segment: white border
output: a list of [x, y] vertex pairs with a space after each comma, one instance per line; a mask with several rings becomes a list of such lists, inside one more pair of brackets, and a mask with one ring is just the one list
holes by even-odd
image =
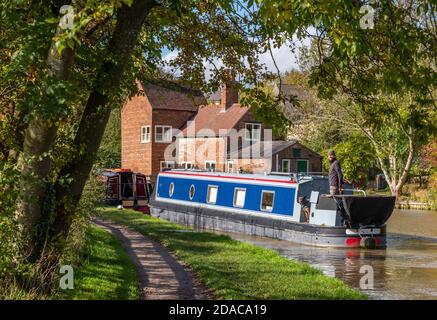
[[[171, 143], [173, 140], [173, 129], [171, 125], [155, 125], [155, 134], [154, 139], [155, 143]], [[164, 136], [164, 128], [170, 128], [170, 140], [157, 140], [157, 128], [161, 128], [163, 129], [162, 134], [163, 138]]]
[[[151, 139], [151, 126], [149, 125], [144, 125], [146, 126], [141, 126], [140, 137], [141, 143], [149, 143]], [[147, 138], [147, 128], [149, 129], [148, 138], [143, 140], [143, 129], [146, 129], [146, 133], [145, 135]]]
[[[171, 198], [173, 196], [174, 192], [174, 186], [175, 188], [174, 183], [175, 182], [171, 182], [169, 186], [169, 197]], [[172, 192], [170, 194], [170, 191], [172, 188]]]
[[[233, 203], [233, 207], [236, 208], [244, 208], [246, 199], [247, 189], [245, 188], [240, 187], [236, 187], [234, 188]], [[244, 191], [244, 195], [243, 204], [242, 206], [237, 206], [236, 203], [236, 197], [237, 191]]]
[[[285, 159], [281, 159], [281, 172], [284, 173], [291, 173], [291, 159], [287, 158], [283, 158]], [[288, 161], [289, 165], [289, 171], [284, 171], [284, 161]]]
[[[218, 185], [208, 185], [207, 190], [206, 198], [206, 202], [209, 204], [216, 204], [217, 200], [218, 193], [219, 187]], [[216, 200], [214, 202], [210, 202], [208, 199], [208, 195], [209, 189], [210, 187], [214, 187], [217, 188]]]
[[[264, 212], [272, 212], [274, 207], [275, 199], [275, 191], [267, 190], [262, 190], [261, 198], [260, 203], [260, 210]], [[273, 198], [271, 210], [266, 209], [262, 209], [262, 202], [264, 193], [273, 193]]]
[[[196, 192], [196, 188], [195, 188], [194, 184], [191, 184], [191, 185], [188, 192], [189, 192], [189, 199], [192, 200], [193, 200], [194, 197]], [[193, 190], [193, 194], [191, 197], [191, 191], [192, 187], [194, 191]]]

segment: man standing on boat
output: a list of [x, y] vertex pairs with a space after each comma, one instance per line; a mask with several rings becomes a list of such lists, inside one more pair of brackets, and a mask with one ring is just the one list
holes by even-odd
[[336, 158], [336, 156], [335, 151], [331, 150], [328, 153], [328, 158], [330, 163], [329, 174], [330, 195], [334, 195], [342, 193], [343, 189], [342, 190], [343, 182], [343, 175], [340, 164]]

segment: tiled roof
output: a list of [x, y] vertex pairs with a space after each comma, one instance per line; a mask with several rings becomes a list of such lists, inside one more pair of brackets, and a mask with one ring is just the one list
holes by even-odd
[[306, 91], [305, 93], [305, 90], [297, 85], [291, 84], [286, 84], [282, 83], [280, 88], [281, 88], [282, 95], [283, 93], [286, 97], [290, 97], [293, 96], [300, 100], [305, 100], [308, 95]]
[[[198, 133], [202, 129], [209, 129], [213, 131], [216, 135], [220, 135], [220, 130], [224, 130], [228, 131], [235, 127], [235, 126], [249, 110], [249, 107], [242, 107], [238, 104], [234, 104], [226, 110], [221, 106], [212, 104], [210, 105], [200, 107], [197, 114], [193, 117], [192, 121], [189, 125], [182, 130], [185, 135], [192, 132]], [[195, 130], [191, 130], [192, 126], [195, 126]]]
[[206, 99], [201, 91], [186, 87], [171, 81], [163, 80], [158, 81], [152, 81], [142, 82], [141, 87], [148, 99], [153, 109], [164, 109], [188, 111], [197, 111], [199, 105], [206, 104]]
[[[283, 140], [274, 140], [272, 141], [263, 141], [250, 145], [244, 147], [239, 149], [238, 151], [230, 152], [229, 157], [231, 159], [240, 159], [249, 158], [253, 159], [260, 158], [267, 158], [299, 142], [296, 140], [285, 141]], [[266, 144], [271, 143], [271, 148]]]

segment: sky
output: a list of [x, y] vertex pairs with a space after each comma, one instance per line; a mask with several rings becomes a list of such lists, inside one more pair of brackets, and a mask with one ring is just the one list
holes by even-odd
[[[297, 62], [297, 58], [296, 54], [291, 51], [290, 46], [290, 42], [287, 43], [278, 48], [272, 48], [272, 53], [277, 65], [280, 72], [284, 73], [293, 69], [299, 69]], [[269, 51], [259, 56], [259, 61], [264, 64], [269, 71], [276, 73], [277, 71], [272, 58]], [[175, 58], [179, 52], [175, 51], [168, 51], [163, 53], [164, 61], [168, 62]], [[211, 69], [212, 65], [205, 61], [204, 63], [207, 70]], [[215, 61], [216, 66], [221, 66], [221, 62]]]

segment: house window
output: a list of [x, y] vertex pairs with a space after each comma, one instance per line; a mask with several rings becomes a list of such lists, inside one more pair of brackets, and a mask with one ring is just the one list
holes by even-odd
[[162, 142], [167, 143], [172, 141], [172, 127], [170, 126], [166, 126], [156, 125], [155, 128], [155, 142]]
[[150, 126], [142, 126], [141, 129], [141, 143], [146, 143], [150, 142]]
[[195, 189], [194, 185], [191, 185], [189, 191], [189, 196], [190, 200], [192, 200], [195, 194]]
[[215, 204], [217, 200], [218, 186], [214, 186], [210, 185], [208, 186], [207, 199], [207, 203], [214, 204]]
[[206, 160], [205, 163], [205, 169], [208, 171], [212, 171], [213, 173], [216, 169], [216, 161], [212, 160]]
[[174, 192], [174, 183], [172, 183], [174, 182], [170, 183], [169, 188], [169, 196], [172, 197]]
[[245, 139], [249, 141], [259, 141], [261, 136], [261, 124], [253, 123], [246, 123], [245, 126]]
[[273, 210], [274, 198], [274, 192], [272, 191], [262, 191], [261, 204], [261, 210], [270, 212]]
[[161, 170], [166, 169], [170, 169], [175, 168], [175, 162], [173, 161], [162, 161], [161, 160], [160, 165]]
[[191, 169], [192, 167], [192, 163], [190, 162], [181, 162], [181, 168], [186, 169]]
[[227, 172], [229, 173], [233, 173], [234, 171], [234, 161], [232, 160], [228, 160], [227, 163]]
[[291, 172], [291, 160], [289, 159], [282, 159], [282, 172]]
[[246, 189], [240, 188], [235, 188], [234, 193], [234, 202], [233, 200], [234, 207], [238, 207], [243, 208], [244, 206], [245, 201]]
[[301, 157], [301, 149], [299, 148], [293, 148], [292, 151], [293, 149], [292, 153], [293, 151], [293, 157]]
[[297, 172], [300, 173], [308, 173], [308, 160], [297, 160]]

